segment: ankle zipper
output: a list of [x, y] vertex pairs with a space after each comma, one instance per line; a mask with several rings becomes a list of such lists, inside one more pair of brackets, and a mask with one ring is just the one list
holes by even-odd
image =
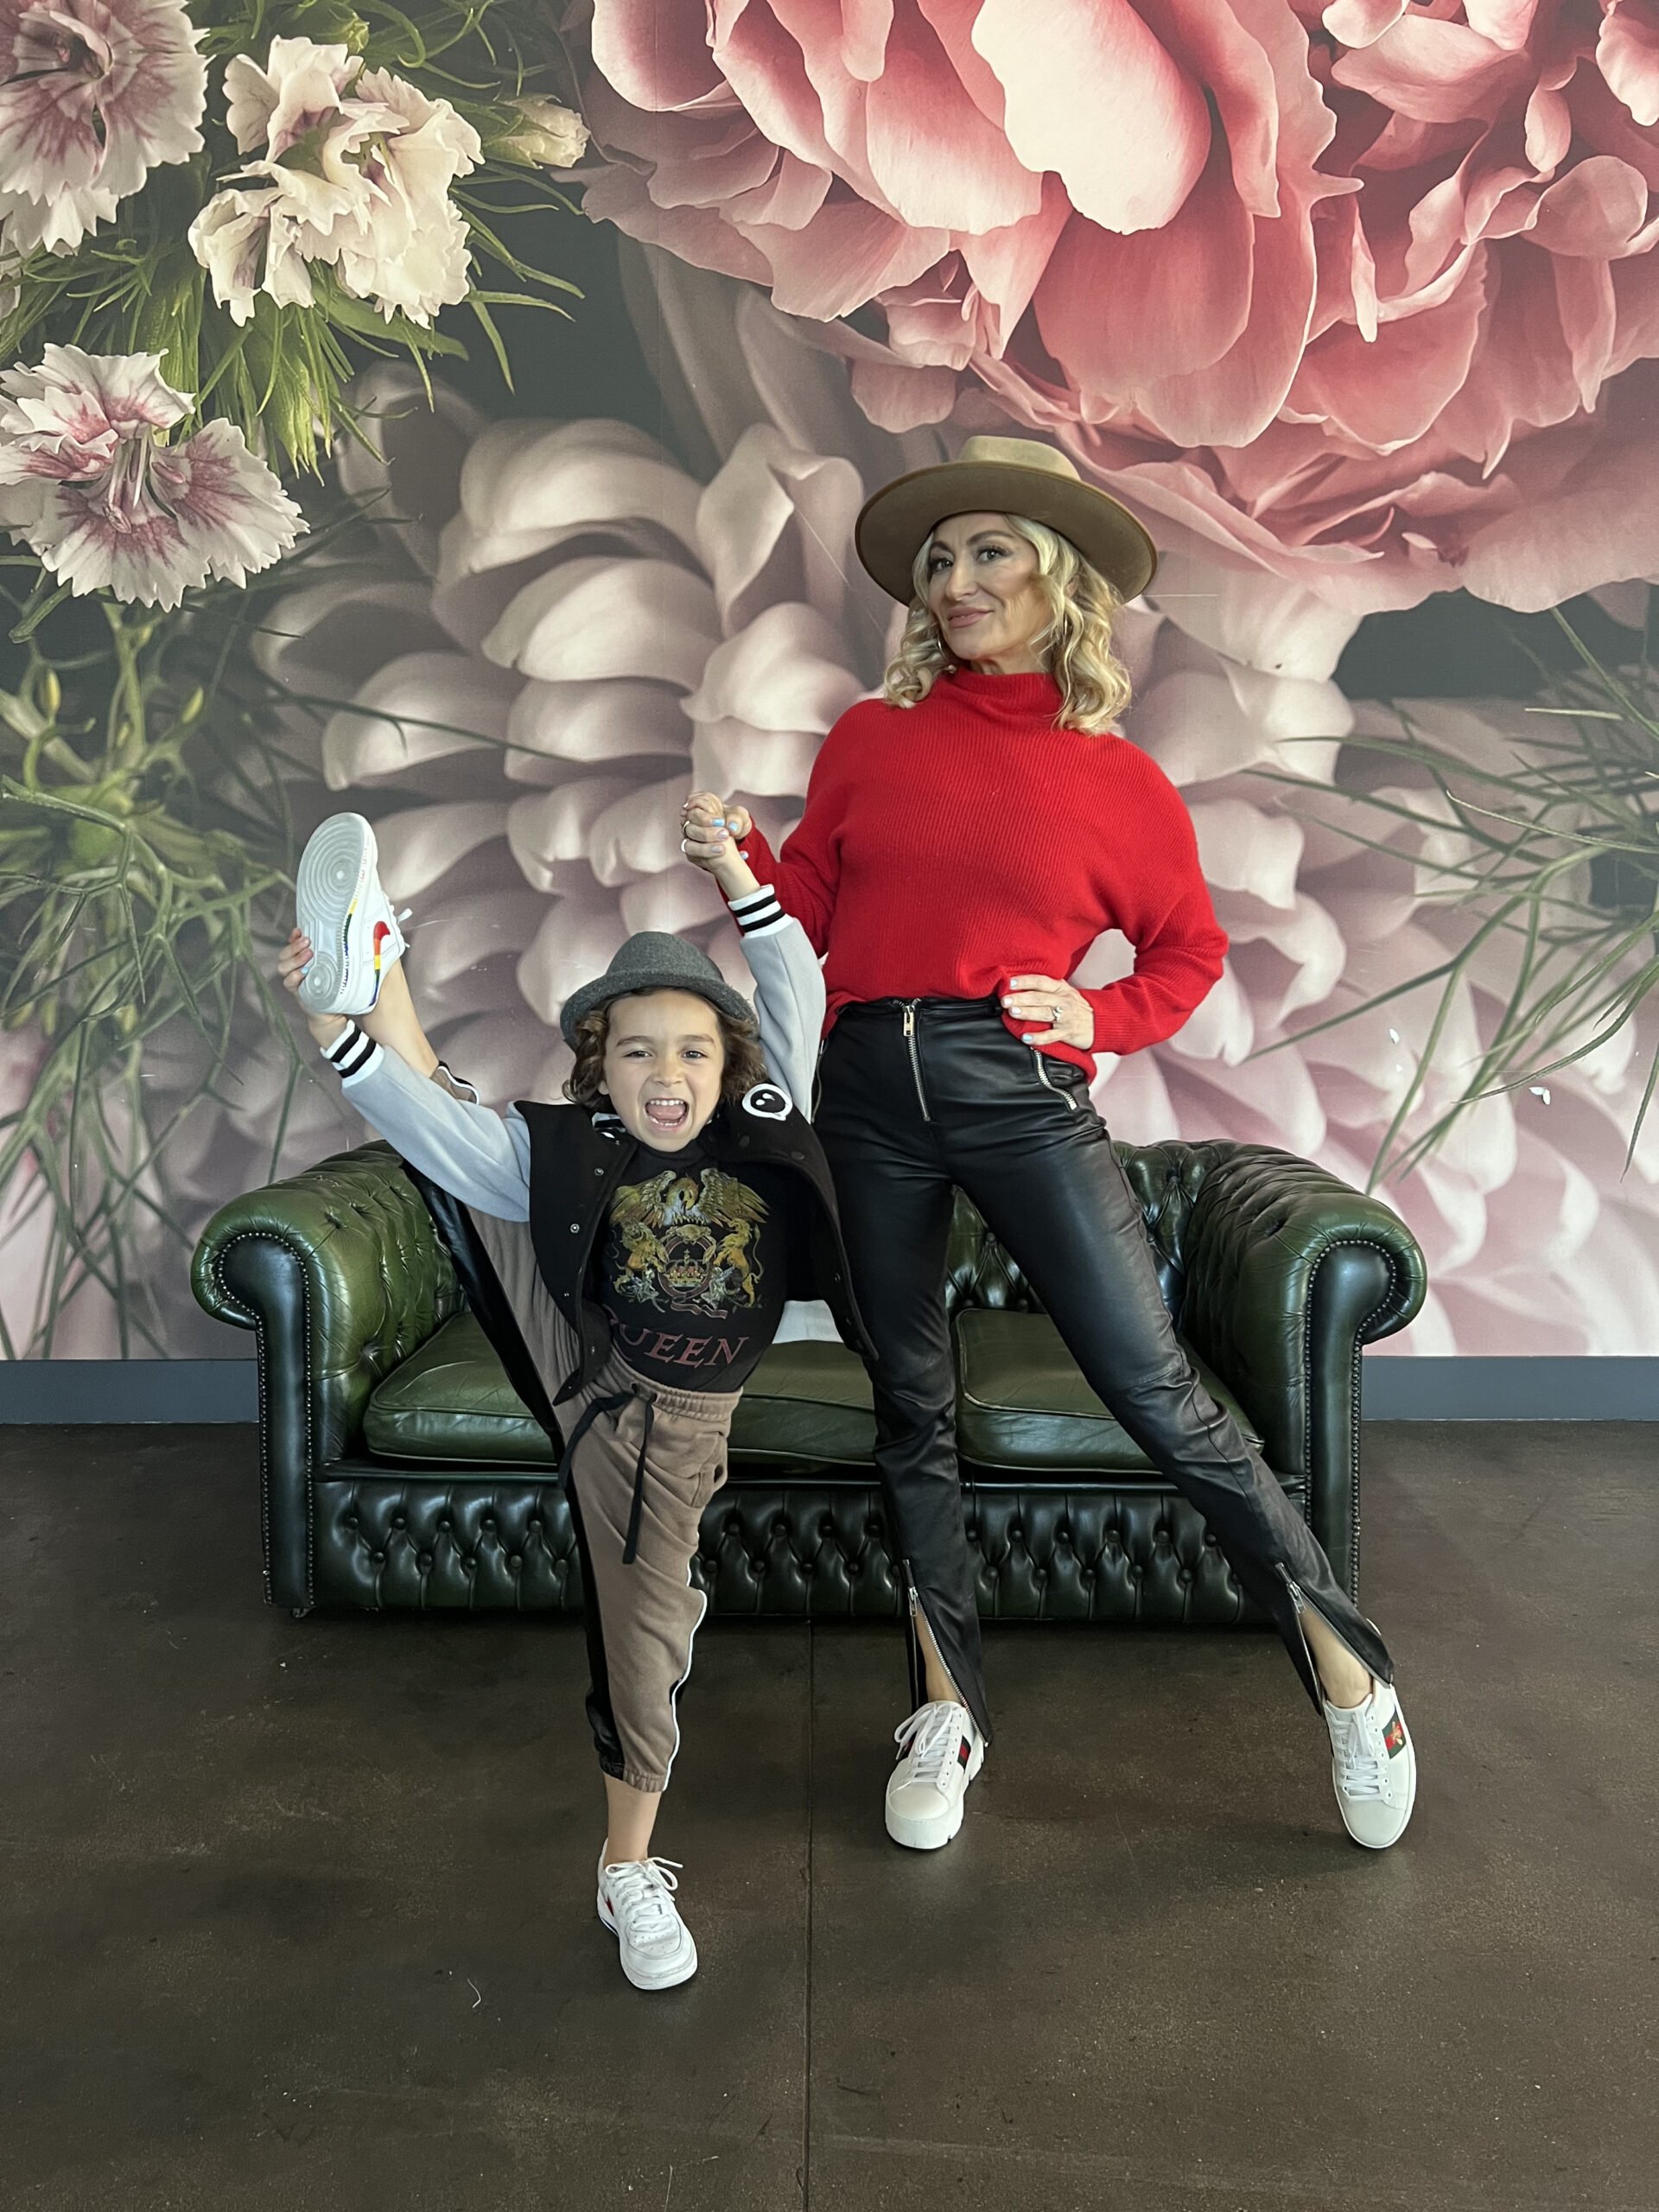
[[1295, 1617], [1298, 1633], [1308, 1666], [1308, 1669], [1322, 1707], [1325, 1701], [1324, 1685], [1302, 1622], [1302, 1616], [1307, 1606], [1307, 1601], [1281, 1561], [1276, 1568], [1290, 1598]]
[[915, 1029], [915, 1013], [918, 1001], [911, 1001], [904, 1003], [903, 1033], [907, 1045], [915, 1086], [923, 1120], [931, 1122], [931, 1118], [924, 1090]]

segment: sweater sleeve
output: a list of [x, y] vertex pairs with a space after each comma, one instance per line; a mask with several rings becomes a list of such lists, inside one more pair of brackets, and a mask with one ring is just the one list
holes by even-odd
[[841, 757], [846, 747], [837, 739], [848, 717], [842, 715], [826, 737], [810, 773], [804, 811], [776, 856], [757, 827], [738, 848], [760, 882], [772, 886], [784, 911], [799, 921], [815, 952], [821, 957], [826, 953], [837, 899], [839, 875], [839, 834], [842, 810]]
[[1122, 1055], [1165, 1040], [1179, 1031], [1221, 976], [1228, 946], [1200, 869], [1195, 832], [1187, 810], [1173, 784], [1148, 761], [1153, 775], [1145, 802], [1147, 849], [1160, 850], [1166, 865], [1141, 880], [1143, 887], [1127, 911], [1120, 912], [1119, 925], [1135, 949], [1134, 973], [1105, 987], [1082, 991], [1094, 1014], [1093, 1052]]

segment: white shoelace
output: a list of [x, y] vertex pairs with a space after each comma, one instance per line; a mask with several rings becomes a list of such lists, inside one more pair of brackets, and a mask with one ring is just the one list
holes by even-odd
[[1385, 1756], [1373, 1747], [1373, 1735], [1363, 1715], [1363, 1708], [1330, 1708], [1334, 1716], [1331, 1732], [1335, 1754], [1338, 1785], [1344, 1796], [1353, 1799], [1382, 1799], [1384, 1795]]
[[679, 1917], [671, 1894], [678, 1888], [674, 1869], [683, 1868], [683, 1863], [654, 1857], [636, 1862], [621, 1862], [607, 1866], [603, 1871], [612, 1906], [619, 1919], [626, 1917], [628, 1942], [638, 1944], [671, 1935]]
[[902, 1751], [907, 1751], [912, 1764], [911, 1780], [942, 1786], [950, 1761], [957, 1756], [958, 1745], [969, 1730], [963, 1707], [943, 1701], [923, 1706], [894, 1732], [894, 1740]]

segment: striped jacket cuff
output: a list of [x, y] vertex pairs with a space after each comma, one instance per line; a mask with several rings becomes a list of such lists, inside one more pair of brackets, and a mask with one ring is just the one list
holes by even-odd
[[354, 1023], [349, 1023], [322, 1055], [339, 1073], [344, 1084], [348, 1084], [374, 1071], [382, 1056], [382, 1048]]
[[727, 900], [741, 937], [772, 933], [782, 928], [789, 918], [781, 906], [772, 887], [766, 884], [752, 893]]

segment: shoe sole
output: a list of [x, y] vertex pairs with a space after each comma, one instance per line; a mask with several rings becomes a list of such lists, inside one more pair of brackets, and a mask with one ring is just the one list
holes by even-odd
[[378, 997], [378, 982], [373, 969], [373, 949], [353, 926], [353, 917], [361, 912], [377, 865], [378, 849], [372, 827], [363, 817], [347, 813], [330, 818], [314, 833], [303, 851], [296, 877], [296, 923], [313, 947], [313, 959], [296, 995], [307, 1013], [353, 1014], [370, 1011]]
[[1344, 1827], [1351, 1840], [1362, 1848], [1376, 1851], [1390, 1849], [1402, 1836], [1412, 1817], [1417, 1792], [1417, 1770], [1414, 1740], [1406, 1726], [1407, 1752], [1410, 1759], [1410, 1781], [1403, 1815], [1394, 1834], [1385, 1839], [1373, 1840], [1357, 1834], [1348, 1822], [1346, 1809], [1340, 1789], [1336, 1789], [1333, 1764], [1333, 1784]]
[[894, 1815], [890, 1806], [884, 1806], [886, 1827], [889, 1838], [908, 1850], [928, 1851], [944, 1848], [959, 1832], [963, 1821], [966, 1789], [976, 1777], [983, 1764], [983, 1742], [976, 1745], [970, 1758], [963, 1796], [957, 1798], [950, 1814], [928, 1821]]
[[598, 1916], [602, 1925], [618, 1937], [620, 1962], [626, 1977], [634, 1987], [648, 1993], [679, 1986], [692, 1977], [697, 1971], [699, 1961], [694, 1939], [685, 1931], [690, 1953], [689, 1961], [679, 1961], [671, 1967], [644, 1977], [632, 1968], [622, 1948], [620, 1930], [601, 1891], [597, 1897]]

